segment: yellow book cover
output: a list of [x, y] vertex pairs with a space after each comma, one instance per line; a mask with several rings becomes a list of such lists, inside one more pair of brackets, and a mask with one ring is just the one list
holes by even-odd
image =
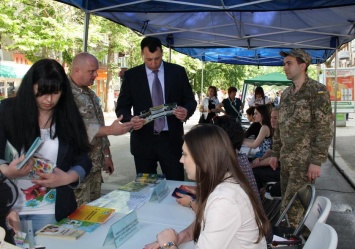
[[99, 207], [95, 206], [83, 205], [78, 208], [78, 209], [68, 216], [69, 219], [76, 220], [92, 222], [97, 223], [104, 223], [115, 213], [115, 209], [109, 208]]

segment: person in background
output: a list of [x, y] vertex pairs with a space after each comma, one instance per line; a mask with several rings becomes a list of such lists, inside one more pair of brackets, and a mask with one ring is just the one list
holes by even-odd
[[[293, 84], [284, 90], [281, 97], [280, 107], [278, 119], [278, 126], [276, 127], [270, 162], [271, 167], [277, 167], [279, 160], [281, 167], [281, 190], [282, 196], [281, 211], [283, 211], [294, 194], [305, 184], [312, 183], [321, 175], [321, 164], [327, 160], [328, 148], [331, 142], [333, 135], [333, 128], [332, 111], [329, 93], [326, 86], [308, 77], [307, 70], [312, 61], [311, 57], [308, 53], [301, 49], [293, 49], [287, 52], [281, 52], [280, 55], [284, 57], [284, 70], [288, 80], [292, 80]], [[291, 226], [297, 225], [302, 218], [304, 210], [300, 202], [296, 202], [296, 205], [290, 210], [288, 218]]]
[[236, 98], [237, 89], [234, 87], [229, 87], [228, 90], [228, 98], [224, 99], [219, 105], [218, 103], [217, 109], [221, 112], [234, 118], [238, 118], [240, 121], [241, 117], [240, 111], [242, 104], [242, 103], [240, 99], [238, 98]]
[[128, 122], [123, 124], [120, 123], [122, 116], [117, 119], [109, 126], [105, 126], [104, 116], [97, 96], [94, 91], [88, 87], [92, 86], [96, 77], [99, 66], [97, 59], [91, 54], [83, 52], [75, 56], [72, 63], [70, 78], [72, 92], [77, 106], [84, 121], [91, 146], [91, 150], [89, 154], [93, 164], [90, 174], [82, 185], [75, 192], [78, 205], [95, 200], [101, 196], [101, 185], [103, 181], [102, 176], [102, 169], [106, 170], [107, 173], [112, 174], [114, 171], [114, 166], [109, 146], [110, 144], [107, 135], [120, 135], [128, 132], [132, 127], [132, 123]]
[[[158, 162], [167, 179], [174, 180], [184, 180], [184, 172], [182, 166], [178, 161], [181, 155], [182, 137], [184, 133], [183, 124], [195, 111], [197, 105], [185, 69], [178, 65], [169, 63], [162, 60], [163, 52], [161, 41], [157, 38], [148, 36], [141, 40], [141, 53], [144, 64], [133, 68], [126, 71], [118, 99], [116, 111], [117, 116], [123, 115], [123, 122], [133, 122], [133, 130], [131, 133], [131, 152], [134, 157], [135, 165], [137, 173], [157, 173]], [[157, 99], [152, 97], [152, 93], [156, 94], [158, 89], [154, 90], [153, 85], [161, 89], [161, 101], [165, 104], [177, 103], [177, 108], [174, 109], [173, 115], [166, 116], [146, 124], [144, 119], [139, 117], [140, 113], [148, 110], [153, 107], [153, 102]], [[133, 115], [130, 113], [133, 106]]]
[[201, 112], [201, 116], [199, 122], [200, 123], [211, 123], [213, 118], [216, 116], [219, 111], [217, 108], [219, 101], [217, 97], [217, 88], [214, 86], [210, 86], [207, 91], [207, 95], [203, 100], [200, 106], [199, 107], [199, 111]]
[[278, 107], [280, 103], [280, 99], [282, 91], [281, 90], [277, 92], [276, 91], [276, 96], [273, 102], [274, 107]]
[[270, 104], [271, 103], [270, 99], [266, 96], [262, 87], [259, 86], [255, 88], [254, 95], [250, 100], [248, 103], [249, 107], [253, 106], [262, 105]]
[[263, 156], [265, 152], [271, 148], [273, 131], [271, 126], [270, 117], [270, 113], [268, 105], [258, 105], [257, 107], [256, 105], [254, 112], [254, 116], [255, 122], [259, 122], [261, 124], [261, 128], [259, 133], [257, 137], [255, 139], [251, 139], [245, 138], [243, 142], [243, 145], [255, 149], [259, 147], [259, 151], [255, 154], [255, 158]]
[[251, 136], [254, 138], [256, 138], [258, 135], [260, 131], [262, 125], [258, 122], [255, 122], [254, 114], [255, 108], [256, 107], [250, 107], [246, 110], [247, 118], [251, 124], [247, 130], [245, 132], [245, 138], [250, 138]]
[[[20, 86], [16, 97], [5, 99], [0, 102], [0, 170], [2, 174], [11, 179], [17, 178], [16, 184], [18, 188], [19, 196], [13, 208], [20, 214], [21, 221], [31, 220], [34, 232], [49, 224], [53, 224], [69, 215], [76, 210], [77, 206], [73, 189], [77, 187], [90, 172], [92, 164], [88, 156], [90, 148], [84, 122], [75, 103], [68, 78], [62, 66], [53, 59], [42, 59], [33, 64], [24, 77]], [[5, 148], [8, 140], [21, 156], [21, 150], [28, 151], [33, 141], [39, 136], [43, 141], [37, 152], [45, 159], [57, 165], [51, 173], [37, 172], [38, 178], [32, 179], [26, 177], [33, 171], [34, 159], [30, 159], [19, 171], [16, 166], [24, 159], [24, 155], [10, 162], [5, 162]]]
[[[271, 149], [267, 150], [263, 156], [259, 158], [255, 158], [252, 162], [251, 165], [253, 169], [253, 171], [258, 187], [259, 191], [267, 182], [279, 182], [280, 180], [280, 168], [278, 164], [277, 163], [277, 167], [271, 167], [269, 161], [270, 161], [271, 153]], [[274, 132], [277, 126], [278, 114], [279, 109], [278, 107], [274, 107], [271, 113], [271, 126], [273, 130]]]
[[243, 173], [238, 164], [235, 151], [228, 136], [223, 129], [215, 125], [205, 124], [196, 126], [184, 135], [183, 153], [180, 161], [184, 164], [184, 168], [189, 179], [196, 181], [196, 200], [197, 208], [195, 221], [185, 229], [178, 233], [172, 229], [166, 229], [157, 235], [157, 241], [144, 246], [145, 249], [155, 249], [167, 247], [176, 248], [182, 243], [193, 240], [196, 248], [202, 248], [207, 249], [211, 248], [228, 249], [242, 248], [259, 249], [266, 249], [267, 247], [265, 236], [269, 234], [270, 224], [261, 206], [255, 193]]

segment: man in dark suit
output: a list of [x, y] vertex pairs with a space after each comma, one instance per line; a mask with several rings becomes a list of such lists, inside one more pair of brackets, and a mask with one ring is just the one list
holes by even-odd
[[[187, 120], [195, 111], [197, 105], [184, 68], [178, 65], [161, 61], [163, 54], [161, 41], [155, 37], [145, 37], [141, 42], [141, 52], [144, 63], [125, 72], [124, 79], [117, 102], [116, 112], [117, 116], [123, 115], [123, 122], [133, 121], [133, 130], [131, 134], [131, 152], [134, 157], [136, 169], [137, 173], [157, 173], [157, 162], [159, 162], [161, 168], [167, 179], [174, 180], [184, 180], [184, 171], [183, 166], [179, 162], [181, 155], [183, 140], [183, 122]], [[178, 107], [174, 111], [174, 115], [163, 117], [164, 123], [162, 130], [157, 132], [154, 127], [154, 121], [144, 125], [144, 119], [138, 117], [141, 112], [153, 107], [152, 91], [153, 81], [155, 81], [155, 74], [157, 74], [163, 93], [164, 104], [177, 103]], [[133, 106], [133, 115], [130, 113]]]

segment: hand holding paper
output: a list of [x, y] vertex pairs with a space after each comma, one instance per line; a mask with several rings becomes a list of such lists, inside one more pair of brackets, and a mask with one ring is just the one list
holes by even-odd
[[1, 170], [4, 175], [11, 179], [19, 178], [27, 176], [32, 169], [33, 165], [33, 161], [31, 160], [27, 161], [27, 163], [20, 169], [18, 169], [18, 164], [22, 162], [25, 158], [24, 154], [23, 156], [22, 154], [20, 157], [11, 161], [7, 167], [6, 164], [4, 164], [2, 165]]

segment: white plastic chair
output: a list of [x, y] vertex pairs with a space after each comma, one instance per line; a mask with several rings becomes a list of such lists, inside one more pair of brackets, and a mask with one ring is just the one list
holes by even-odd
[[323, 223], [317, 222], [311, 232], [309, 237], [304, 245], [303, 249], [336, 249], [337, 247], [338, 241], [338, 237], [336, 232], [334, 228], [327, 224]]
[[326, 197], [322, 196], [318, 196], [315, 201], [309, 214], [305, 222], [305, 225], [311, 232], [317, 222], [321, 223], [325, 223], [329, 215], [331, 208], [331, 201]]

